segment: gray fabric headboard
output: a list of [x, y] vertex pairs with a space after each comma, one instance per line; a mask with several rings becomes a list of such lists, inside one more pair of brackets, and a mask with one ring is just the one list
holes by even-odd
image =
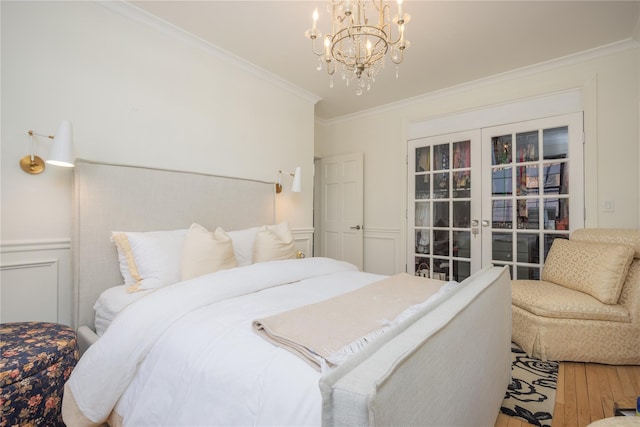
[[74, 327], [86, 325], [94, 329], [94, 303], [104, 290], [123, 283], [118, 264], [116, 248], [110, 239], [111, 231], [147, 231], [185, 229], [196, 222], [211, 230], [218, 226], [228, 231], [273, 223], [275, 212], [275, 189], [273, 183], [253, 180], [141, 167], [100, 163], [77, 159], [74, 172], [73, 244], [74, 274]]

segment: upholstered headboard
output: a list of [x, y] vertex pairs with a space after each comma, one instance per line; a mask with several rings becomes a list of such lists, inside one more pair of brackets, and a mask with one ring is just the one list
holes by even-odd
[[185, 229], [196, 222], [211, 230], [218, 226], [228, 231], [273, 223], [275, 212], [275, 189], [273, 183], [260, 181], [203, 174], [132, 166], [108, 164], [77, 159], [74, 174], [73, 244], [74, 272], [74, 327], [85, 325], [94, 328], [94, 303], [104, 290], [123, 283], [118, 264], [116, 248], [110, 239], [112, 231], [147, 231]]

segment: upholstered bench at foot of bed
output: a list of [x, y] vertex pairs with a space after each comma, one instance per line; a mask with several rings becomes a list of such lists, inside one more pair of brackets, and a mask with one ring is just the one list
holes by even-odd
[[76, 334], [72, 328], [59, 324], [39, 322], [0, 323], [0, 401], [1, 425], [40, 426], [64, 426], [61, 415], [62, 395], [65, 383], [78, 360], [78, 350]]

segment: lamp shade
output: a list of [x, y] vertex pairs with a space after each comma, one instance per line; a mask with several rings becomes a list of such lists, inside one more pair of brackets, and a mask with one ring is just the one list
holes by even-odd
[[302, 182], [301, 171], [301, 167], [297, 166], [295, 170], [293, 178], [292, 189], [293, 192], [301, 192], [302, 190]]
[[53, 165], [67, 167], [73, 167], [75, 158], [73, 147], [72, 129], [70, 121], [62, 121], [59, 126], [54, 136], [52, 148], [49, 156], [46, 162]]

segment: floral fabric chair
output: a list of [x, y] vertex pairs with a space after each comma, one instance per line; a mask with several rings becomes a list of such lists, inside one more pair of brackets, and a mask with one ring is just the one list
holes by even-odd
[[65, 383], [78, 360], [78, 349], [75, 331], [69, 327], [59, 324], [39, 322], [0, 323], [0, 427], [11, 426], [64, 426], [61, 415], [62, 395]]

